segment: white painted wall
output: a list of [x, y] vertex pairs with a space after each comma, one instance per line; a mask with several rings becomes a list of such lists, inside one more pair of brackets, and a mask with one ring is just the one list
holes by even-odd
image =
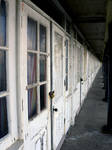
[[[27, 94], [26, 90], [27, 80], [27, 47], [26, 49], [27, 41], [26, 37], [27, 33], [27, 24], [26, 19], [28, 15], [38, 21], [43, 23], [47, 26], [48, 32], [47, 42], [48, 50], [50, 50], [50, 19], [53, 23], [53, 88], [55, 92], [55, 96], [53, 100], [53, 107], [58, 109], [58, 111], [53, 113], [53, 124], [54, 150], [56, 150], [60, 143], [62, 139], [66, 134], [70, 127], [70, 126], [75, 124], [75, 118], [78, 114], [83, 104], [85, 98], [90, 88], [101, 65], [99, 61], [87, 50], [85, 46], [82, 45], [75, 39], [70, 35], [69, 35], [56, 23], [37, 7], [33, 5], [31, 6], [36, 9], [34, 10], [26, 4], [22, 2], [20, 5], [18, 20], [20, 20], [19, 29], [17, 33], [18, 38], [18, 42], [16, 54], [18, 61], [14, 63], [18, 69], [17, 76], [16, 80], [18, 80], [17, 89], [18, 97], [14, 104], [17, 105], [18, 103], [18, 115], [15, 114], [19, 123], [15, 126], [18, 127], [18, 132], [16, 129], [17, 138], [14, 142], [8, 143], [7, 146], [3, 144], [5, 140], [0, 140], [0, 146], [2, 146], [2, 150], [4, 150], [9, 147], [9, 150], [51, 150], [50, 139], [51, 132], [50, 128], [50, 120], [51, 122], [50, 113], [50, 99], [48, 94], [50, 90], [50, 51], [48, 51], [48, 67], [47, 65], [48, 73], [48, 77], [47, 100], [47, 109], [38, 115], [33, 121], [29, 122], [27, 116], [28, 111], [27, 108]], [[69, 88], [67, 92], [64, 87], [65, 69], [65, 46], [64, 44], [67, 37], [69, 41], [69, 83]], [[58, 45], [55, 40], [55, 32], [62, 36], [62, 48], [57, 51]], [[15, 15], [14, 18], [11, 18], [13, 23], [16, 24]], [[80, 84], [80, 78], [84, 78], [83, 84]], [[85, 58], [84, 51], [88, 52]], [[13, 0], [9, 4], [15, 4]], [[57, 71], [61, 69], [62, 74]], [[17, 145], [17, 141], [23, 141], [18, 144]], [[14, 54], [12, 60], [16, 58]], [[57, 60], [59, 56], [61, 60]], [[14, 143], [16, 145], [11, 145]], [[10, 66], [9, 72], [11, 68]], [[79, 65], [82, 64], [82, 66]], [[16, 93], [16, 87], [15, 90]], [[81, 94], [80, 92], [81, 89]]]

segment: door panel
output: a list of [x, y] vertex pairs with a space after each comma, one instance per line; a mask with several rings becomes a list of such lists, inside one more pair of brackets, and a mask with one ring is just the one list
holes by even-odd
[[63, 56], [64, 40], [64, 33], [55, 25], [53, 25], [53, 44], [54, 42], [53, 51], [53, 88], [55, 92], [55, 98], [53, 100], [53, 108], [57, 108], [58, 111], [53, 113], [53, 132], [54, 142], [53, 140], [54, 146], [54, 150], [55, 150], [62, 138], [64, 134], [64, 95], [63, 97], [64, 90], [64, 86], [63, 67]]

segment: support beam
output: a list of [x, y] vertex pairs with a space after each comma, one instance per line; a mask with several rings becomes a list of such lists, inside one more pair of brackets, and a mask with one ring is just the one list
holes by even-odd
[[66, 19], [69, 19], [67, 20], [71, 22], [72, 25], [73, 23], [73, 27], [74, 27], [76, 31], [83, 40], [87, 45], [88, 47], [92, 48], [92, 47], [88, 41], [87, 40], [79, 29], [76, 25], [75, 22], [73, 22], [71, 18], [65, 10], [61, 5], [58, 0], [52, 0], [52, 1], [61, 12], [65, 15]]
[[80, 16], [82, 17], [78, 16], [80, 17], [74, 19], [74, 22], [77, 23], [105, 23], [106, 19], [105, 16], [93, 16], [87, 17], [89, 16], [85, 17], [87, 16]]
[[108, 66], [107, 64], [108, 68], [107, 67], [108, 71], [108, 88], [106, 89], [108, 94], [107, 96], [108, 106], [108, 111], [107, 120], [107, 124], [102, 128], [102, 132], [108, 134], [112, 134], [112, 83], [111, 85], [112, 81], [112, 43], [111, 45], [112, 41], [112, 0], [108, 0], [107, 8], [106, 29], [105, 40], [107, 48], [108, 49], [104, 52], [108, 55]]

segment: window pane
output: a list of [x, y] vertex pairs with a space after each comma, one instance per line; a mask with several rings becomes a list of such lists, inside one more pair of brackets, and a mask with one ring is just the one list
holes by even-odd
[[31, 50], [37, 50], [37, 22], [30, 18], [28, 18], [27, 32], [27, 48]]
[[2, 91], [6, 91], [6, 52], [5, 51], [1, 51], [0, 49], [0, 93]]
[[4, 98], [0, 98], [0, 138], [1, 138], [7, 134], [8, 134], [8, 125], [7, 112], [7, 106], [6, 97], [2, 97]]
[[68, 91], [68, 75], [66, 75], [66, 91]]
[[68, 59], [68, 40], [66, 40], [66, 56]]
[[46, 85], [41, 85], [40, 88], [40, 109], [43, 110], [46, 106]]
[[68, 58], [66, 58], [66, 73], [68, 73]]
[[28, 91], [28, 117], [29, 119], [36, 115], [37, 113], [37, 88], [33, 88], [29, 90]]
[[54, 38], [54, 57], [55, 55], [54, 60], [54, 68], [55, 72], [54, 81], [55, 94], [55, 98], [57, 99], [61, 96], [63, 95], [63, 60], [62, 56], [63, 50], [63, 37], [59, 34], [56, 32], [55, 31]]
[[40, 25], [40, 51], [45, 52], [46, 52], [46, 27], [45, 27], [42, 25]]
[[0, 46], [6, 46], [6, 9], [5, 2], [2, 0], [0, 4]]
[[46, 79], [46, 56], [42, 55], [40, 55], [40, 81], [45, 81]]
[[28, 57], [27, 60], [28, 58], [27, 63], [27, 78], [28, 84], [36, 83], [37, 81], [37, 55], [32, 53], [28, 53]]

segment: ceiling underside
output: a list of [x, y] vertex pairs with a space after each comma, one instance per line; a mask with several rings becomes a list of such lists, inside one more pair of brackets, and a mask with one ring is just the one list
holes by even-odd
[[58, 0], [62, 6], [63, 6], [66, 11], [71, 17], [73, 21], [77, 26], [83, 34], [87, 40], [94, 52], [97, 56], [101, 57], [102, 54], [104, 49], [104, 41], [105, 31], [106, 13], [106, 0]]

